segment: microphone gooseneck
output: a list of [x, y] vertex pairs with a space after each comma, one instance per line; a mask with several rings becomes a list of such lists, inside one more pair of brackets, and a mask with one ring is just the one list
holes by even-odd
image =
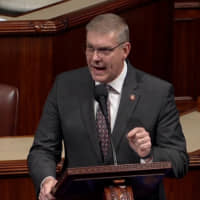
[[110, 122], [108, 118], [107, 102], [108, 96], [108, 91], [105, 84], [100, 84], [95, 87], [94, 94], [95, 99], [99, 104], [101, 110], [105, 118], [108, 131], [108, 133], [110, 140], [112, 151], [114, 165], [117, 165], [116, 151], [115, 150], [111, 134], [111, 129]]

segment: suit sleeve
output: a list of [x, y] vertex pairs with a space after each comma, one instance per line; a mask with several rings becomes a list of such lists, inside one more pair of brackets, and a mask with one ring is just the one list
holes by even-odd
[[57, 84], [56, 81], [47, 98], [46, 102], [44, 106], [43, 113], [37, 130], [35, 136], [34, 141], [29, 153], [28, 158], [28, 163], [30, 174], [33, 180], [37, 193], [39, 192], [40, 188], [40, 183], [45, 177], [50, 176], [56, 177], [56, 164], [60, 161], [61, 157], [62, 147], [62, 136], [61, 132], [59, 116], [57, 102]]
[[168, 90], [166, 98], [163, 98], [163, 103], [160, 112], [156, 129], [155, 144], [154, 146], [153, 144], [153, 157], [154, 161], [170, 161], [172, 164], [172, 168], [173, 176], [177, 177], [181, 177], [185, 175], [188, 170], [188, 161], [189, 163], [186, 147], [186, 143], [179, 120], [179, 114], [176, 108], [176, 105], [174, 99], [174, 93], [172, 85]]

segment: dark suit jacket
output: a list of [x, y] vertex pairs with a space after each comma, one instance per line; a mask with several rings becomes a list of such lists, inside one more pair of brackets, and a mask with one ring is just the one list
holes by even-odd
[[[28, 163], [31, 175], [38, 191], [42, 179], [47, 176], [52, 176], [56, 177], [56, 165], [60, 160], [62, 138], [63, 139], [65, 148], [65, 157], [64, 168], [69, 167], [89, 166], [102, 165], [102, 158], [96, 130], [95, 125], [93, 85], [93, 81], [87, 68], [80, 69], [63, 73], [58, 76], [51, 91], [48, 96], [38, 128], [36, 132], [34, 143], [30, 151], [28, 158]], [[186, 173], [188, 165], [188, 160], [185, 141], [179, 122], [179, 115], [175, 105], [172, 85], [166, 82], [134, 68], [128, 63], [128, 72], [123, 86], [122, 95], [116, 120], [112, 135], [113, 140], [116, 151], [118, 163], [120, 164], [141, 162], [139, 156], [129, 147], [126, 135], [131, 129], [137, 126], [142, 126], [150, 133], [153, 149], [152, 148], [153, 161], [171, 161], [173, 166], [173, 175], [177, 177], [181, 177]], [[164, 199], [162, 185], [159, 185], [157, 191], [153, 194], [152, 199]], [[135, 101], [130, 100], [131, 93], [135, 95]], [[110, 160], [112, 164], [112, 155]]]

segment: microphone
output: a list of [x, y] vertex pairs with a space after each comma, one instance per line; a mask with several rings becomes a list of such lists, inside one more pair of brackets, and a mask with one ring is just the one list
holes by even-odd
[[105, 84], [100, 84], [95, 87], [94, 94], [95, 99], [99, 104], [101, 110], [105, 118], [108, 131], [108, 133], [110, 140], [112, 151], [114, 165], [117, 165], [117, 162], [116, 153], [112, 139], [111, 132], [111, 128], [110, 123], [108, 117], [107, 103], [108, 95], [108, 91]]
[[[97, 85], [95, 88], [94, 93], [95, 99], [99, 104], [101, 110], [105, 118], [107, 118], [108, 118], [107, 104], [108, 92], [106, 86], [103, 84], [99, 84], [101, 85]], [[106, 124], [107, 122], [107, 120], [110, 121], [107, 119], [106, 120]]]

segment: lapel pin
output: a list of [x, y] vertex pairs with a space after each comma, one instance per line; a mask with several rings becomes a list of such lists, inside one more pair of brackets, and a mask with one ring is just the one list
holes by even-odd
[[130, 95], [130, 100], [133, 101], [135, 100], [135, 95], [133, 94]]

